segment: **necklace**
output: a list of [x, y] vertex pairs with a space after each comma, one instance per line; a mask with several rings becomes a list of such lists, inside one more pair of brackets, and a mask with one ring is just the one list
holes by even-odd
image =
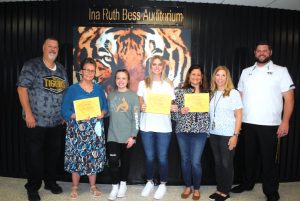
[[[216, 111], [219, 101], [223, 94], [223, 92], [221, 93], [218, 99], [217, 98], [216, 95], [217, 97], [217, 92], [215, 92], [214, 97], [214, 102], [213, 115], [214, 119], [213, 120], [212, 126], [212, 130], [214, 130], [216, 125], [215, 122], [215, 115]], [[217, 103], [216, 100], [216, 98], [217, 99]]]

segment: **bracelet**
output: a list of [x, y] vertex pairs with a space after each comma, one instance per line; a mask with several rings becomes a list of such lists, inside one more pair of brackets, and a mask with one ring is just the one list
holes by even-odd
[[235, 133], [232, 135], [238, 137], [239, 135], [239, 133]]
[[130, 137], [134, 140], [136, 140], [136, 136], [132, 136]]

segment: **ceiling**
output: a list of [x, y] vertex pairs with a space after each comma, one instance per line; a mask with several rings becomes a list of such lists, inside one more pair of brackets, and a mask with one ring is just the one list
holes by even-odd
[[207, 3], [221, 4], [230, 5], [234, 5], [251, 6], [260, 7], [275, 8], [282, 9], [295, 10], [300, 11], [300, 0], [158, 0], [161, 1], [173, 1], [188, 2]]
[[[169, 1], [186, 2], [205, 3], [219, 4], [232, 5], [252, 6], [257, 7], [277, 8], [280, 9], [295, 10], [300, 11], [300, 0], [151, 0], [154, 1]], [[0, 2], [19, 1], [33, 1], [31, 0], [0, 0]], [[38, 0], [41, 1], [43, 0]]]

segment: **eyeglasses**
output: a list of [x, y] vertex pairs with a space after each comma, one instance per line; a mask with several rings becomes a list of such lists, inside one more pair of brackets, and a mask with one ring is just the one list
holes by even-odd
[[83, 69], [81, 69], [87, 72], [88, 73], [94, 74], [95, 72], [95, 70]]

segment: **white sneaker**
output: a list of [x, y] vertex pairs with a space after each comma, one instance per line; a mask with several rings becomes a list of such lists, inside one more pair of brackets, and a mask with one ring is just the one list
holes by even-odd
[[152, 181], [148, 181], [145, 186], [143, 190], [142, 191], [141, 196], [145, 197], [149, 196], [150, 192], [153, 190], [154, 186], [153, 182]]
[[165, 195], [167, 188], [166, 190], [166, 185], [164, 184], [160, 184], [154, 195], [154, 199], [160, 200], [159, 199], [163, 198], [164, 194]]
[[125, 197], [125, 195], [127, 190], [126, 181], [121, 181], [120, 184], [119, 191], [118, 189], [117, 197], [120, 198]]
[[108, 199], [111, 200], [115, 200], [117, 198], [117, 194], [119, 189], [119, 185], [117, 184], [113, 184], [112, 187], [112, 189], [109, 195]]

